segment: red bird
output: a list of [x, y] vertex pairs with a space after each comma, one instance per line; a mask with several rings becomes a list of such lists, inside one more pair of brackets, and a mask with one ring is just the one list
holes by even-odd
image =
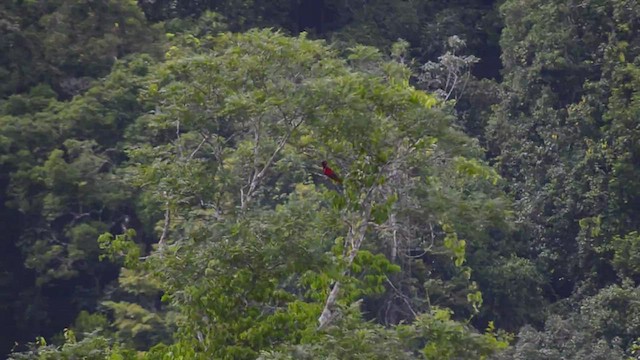
[[342, 183], [342, 179], [327, 165], [327, 161], [322, 161], [323, 174], [328, 177], [334, 181], [338, 183]]

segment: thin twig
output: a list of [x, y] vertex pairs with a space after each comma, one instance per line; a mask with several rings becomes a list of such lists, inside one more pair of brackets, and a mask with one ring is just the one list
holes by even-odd
[[409, 300], [407, 296], [402, 293], [401, 291], [396, 288], [389, 278], [385, 275], [386, 280], [387, 282], [392, 288], [403, 300], [415, 318], [416, 317], [418, 316], [416, 312], [413, 309], [411, 305], [408, 300]]

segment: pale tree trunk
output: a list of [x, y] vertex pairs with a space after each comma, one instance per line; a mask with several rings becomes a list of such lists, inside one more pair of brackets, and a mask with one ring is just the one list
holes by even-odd
[[[397, 201], [396, 204], [393, 204], [390, 213], [388, 222], [389, 222], [392, 243], [391, 254], [391, 262], [395, 264], [397, 257], [399, 244], [398, 239], [398, 233], [397, 210]], [[400, 185], [400, 182], [398, 178], [398, 167], [396, 162], [391, 163], [391, 169], [389, 178], [387, 182], [389, 185], [389, 190], [394, 189], [398, 192], [398, 185]]]
[[[344, 274], [344, 275], [348, 275], [348, 270], [351, 266], [361, 246], [366, 234], [369, 224], [372, 206], [372, 201], [370, 198], [373, 192], [373, 187], [372, 187], [365, 198], [365, 207], [358, 224], [354, 228], [350, 227], [348, 235], [345, 244], [352, 246], [348, 254]], [[322, 329], [332, 321], [334, 317], [333, 309], [335, 308], [338, 298], [341, 285], [340, 281], [336, 281], [327, 298], [322, 312], [318, 320], [319, 324], [317, 329]]]

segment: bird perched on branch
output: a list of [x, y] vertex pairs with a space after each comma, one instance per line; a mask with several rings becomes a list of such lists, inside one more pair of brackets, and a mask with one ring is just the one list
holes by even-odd
[[335, 182], [340, 184], [342, 183], [342, 179], [327, 165], [327, 161], [322, 161], [323, 174]]

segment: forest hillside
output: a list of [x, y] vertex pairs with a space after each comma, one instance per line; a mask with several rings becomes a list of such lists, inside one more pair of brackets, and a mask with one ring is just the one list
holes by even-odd
[[38, 1], [7, 0], [0, 2], [0, 357], [12, 359], [492, 359], [589, 360], [640, 359], [640, 3], [636, 0], [271, 0], [227, 0], [205, 1], [148, 0]]

